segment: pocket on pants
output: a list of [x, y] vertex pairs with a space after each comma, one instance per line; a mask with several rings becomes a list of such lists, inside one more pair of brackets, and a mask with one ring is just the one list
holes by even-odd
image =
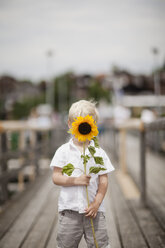
[[78, 247], [73, 232], [73, 236], [71, 233], [68, 233], [68, 230], [71, 230], [70, 219], [69, 220], [70, 214], [68, 212], [64, 211], [63, 211], [59, 213], [59, 224], [57, 237], [57, 241], [58, 247], [63, 248], [76, 248]]

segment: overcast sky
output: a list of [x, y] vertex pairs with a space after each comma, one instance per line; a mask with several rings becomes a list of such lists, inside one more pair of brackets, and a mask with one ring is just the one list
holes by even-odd
[[[136, 73], [150, 73], [153, 67], [153, 55], [151, 51], [152, 47], [156, 47], [160, 50], [157, 63], [161, 64], [165, 58], [165, 0], [80, 0], [14, 0], [0, 0], [0, 75], [7, 73], [20, 78], [27, 78], [37, 80], [47, 77], [47, 75], [57, 75], [68, 70], [72, 70], [77, 73], [105, 73], [109, 71], [112, 65], [117, 65]], [[48, 50], [53, 50], [53, 55], [49, 60], [46, 54]]]

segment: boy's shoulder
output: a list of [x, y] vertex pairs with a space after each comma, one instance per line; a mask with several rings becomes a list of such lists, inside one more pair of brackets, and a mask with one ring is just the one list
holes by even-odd
[[64, 150], [62, 151], [64, 151], [68, 149], [69, 147], [69, 142], [67, 142], [65, 143], [60, 146], [59, 146], [57, 150], [60, 151]]
[[99, 146], [99, 148], [95, 148], [96, 150], [96, 154], [103, 157], [107, 157], [107, 153], [106, 152], [103, 148]]

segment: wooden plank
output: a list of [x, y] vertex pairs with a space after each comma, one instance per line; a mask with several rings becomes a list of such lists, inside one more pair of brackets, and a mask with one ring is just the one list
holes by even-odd
[[159, 118], [161, 119], [157, 119], [156, 121], [149, 123], [145, 123], [145, 128], [147, 131], [160, 130], [165, 130], [165, 118]]
[[3, 237], [0, 242], [0, 247], [3, 248], [10, 248], [8, 247], [16, 248], [20, 247], [20, 246], [24, 240], [24, 239], [34, 224], [36, 219], [38, 217], [41, 210], [47, 200], [47, 196], [53, 186], [54, 185], [50, 183], [51, 180], [49, 176], [46, 181], [43, 185], [41, 189], [36, 195], [27, 205], [20, 215], [10, 228], [6, 234]]
[[50, 232], [49, 239], [48, 239], [46, 248], [55, 248], [57, 245], [56, 238], [57, 234], [58, 222], [58, 215], [56, 215], [56, 216], [53, 223], [52, 227], [52, 231]]
[[81, 248], [87, 248], [87, 246], [86, 242], [84, 238], [84, 236], [83, 236], [80, 242], [78, 247]]
[[[155, 153], [154, 153], [149, 150], [147, 150], [146, 162], [147, 162], [146, 166], [147, 172], [146, 170], [147, 180], [147, 195], [148, 193], [147, 205], [151, 207], [161, 226], [165, 229], [165, 189], [164, 191], [165, 185], [164, 176], [165, 172], [165, 168], [164, 164], [165, 162], [164, 157]], [[132, 135], [127, 135], [128, 139], [127, 145], [127, 149], [129, 154], [129, 156], [127, 156], [127, 162], [129, 170], [130, 173], [137, 185], [140, 187], [139, 176], [139, 171], [140, 163], [138, 154], [139, 148], [139, 143], [137, 137], [131, 136]]]
[[28, 185], [26, 190], [20, 194], [14, 196], [12, 200], [5, 205], [5, 209], [2, 212], [0, 216], [0, 240], [2, 237], [12, 225], [16, 218], [18, 218], [21, 213], [25, 207], [34, 196], [36, 195], [40, 187], [41, 189], [44, 184], [45, 179], [51, 175], [46, 173], [45, 175], [38, 178], [37, 178], [35, 182]]
[[143, 129], [140, 133], [140, 182], [141, 188], [140, 186], [141, 194], [141, 200], [144, 206], [146, 206], [147, 199], [146, 188], [146, 134]]
[[136, 221], [132, 215], [129, 209], [126, 201], [123, 196], [119, 187], [116, 182], [115, 177], [111, 177], [111, 178], [113, 185], [113, 190], [111, 190], [112, 197], [113, 199], [112, 200], [114, 204], [115, 215], [119, 230], [119, 234], [121, 238], [122, 243], [122, 247], [127, 248], [137, 248], [141, 247], [142, 248], [146, 248], [148, 247], [142, 235], [141, 231], [140, 231]]
[[[165, 204], [163, 198], [160, 197], [162, 196], [158, 194], [155, 190], [156, 185], [155, 184], [155, 188], [153, 184], [153, 187], [150, 186], [151, 187], [148, 187], [148, 193], [147, 206], [151, 208], [154, 214], [159, 222], [159, 223], [164, 230], [165, 230]], [[136, 184], [139, 185], [139, 182], [137, 177], [134, 171], [130, 170], [132, 176]], [[148, 186], [149, 186], [149, 181], [148, 183], [147, 181]], [[152, 195], [151, 193], [152, 191]]]
[[49, 235], [53, 227], [55, 219], [57, 219], [58, 212], [57, 205], [58, 198], [59, 192], [59, 188], [54, 186], [49, 194], [47, 201], [46, 200], [45, 204], [41, 210], [40, 214], [34, 225], [30, 230], [30, 232], [26, 238], [26, 239], [22, 246], [20, 247], [25, 248], [35, 248], [37, 247], [42, 248], [46, 247], [47, 241], [49, 237]]
[[[122, 248], [119, 235], [117, 226], [115, 222], [115, 219], [113, 206], [111, 194], [109, 188], [108, 189], [105, 197], [105, 201], [106, 217], [108, 231], [108, 235], [110, 240], [110, 244], [112, 248]], [[109, 175], [109, 180], [110, 188], [113, 189], [113, 184], [111, 182], [111, 177], [114, 175], [110, 176]]]
[[154, 248], [157, 247], [161, 248], [165, 248], [165, 233], [160, 227], [154, 216], [149, 208], [144, 208], [139, 202], [134, 200], [133, 202], [132, 199], [129, 203], [131, 211], [137, 220], [139, 226], [142, 231], [145, 238], [150, 248]]
[[120, 131], [120, 137], [119, 135], [120, 141], [119, 150], [120, 152], [119, 161], [120, 168], [124, 174], [125, 173], [127, 172], [126, 161], [126, 131], [122, 129]]
[[139, 199], [140, 195], [140, 193], [136, 185], [128, 173], [124, 173], [120, 170], [116, 170], [115, 174], [117, 179], [125, 198], [128, 199]]
[[148, 205], [151, 209], [152, 207], [152, 210], [155, 216], [159, 222], [160, 225], [165, 232], [165, 210], [164, 206], [162, 206], [161, 202], [160, 202], [158, 198], [157, 200], [156, 196], [153, 197], [152, 195], [152, 200], [148, 200]]

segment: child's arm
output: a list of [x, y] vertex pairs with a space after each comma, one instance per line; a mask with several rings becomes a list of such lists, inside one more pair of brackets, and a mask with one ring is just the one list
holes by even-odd
[[78, 186], [76, 185], [83, 186], [88, 186], [89, 184], [90, 179], [91, 177], [90, 175], [86, 175], [84, 174], [78, 177], [69, 177], [62, 174], [62, 168], [56, 167], [54, 167], [52, 179], [54, 184], [62, 186]]
[[86, 216], [94, 218], [96, 217], [98, 209], [103, 200], [107, 190], [108, 184], [108, 178], [107, 174], [104, 174], [99, 176], [99, 184], [97, 193], [95, 199], [90, 205], [89, 207], [85, 209], [86, 215]]

